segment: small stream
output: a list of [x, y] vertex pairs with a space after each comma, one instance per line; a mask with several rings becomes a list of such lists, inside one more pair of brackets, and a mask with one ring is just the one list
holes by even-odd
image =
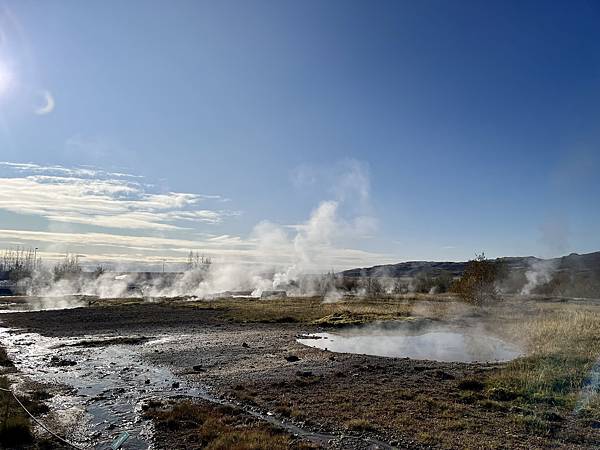
[[34, 381], [64, 385], [72, 388], [72, 394], [53, 398], [51, 408], [61, 410], [63, 415], [83, 413], [84, 420], [74, 436], [78, 444], [104, 450], [120, 432], [126, 431], [131, 435], [125, 448], [136, 450], [149, 448], [152, 432], [148, 423], [141, 419], [141, 406], [146, 399], [157, 397], [164, 398], [179, 395], [197, 397], [205, 393], [198, 388], [185, 385], [182, 380], [177, 380], [168, 369], [148, 365], [132, 346], [114, 345], [103, 347], [85, 348], [72, 346], [83, 339], [50, 338], [31, 333], [16, 334], [5, 328], [0, 330], [0, 336], [18, 370]]
[[169, 369], [148, 364], [143, 357], [143, 347], [174, 339], [174, 336], [161, 336], [138, 345], [109, 345], [90, 348], [75, 345], [88, 340], [98, 341], [98, 336], [71, 338], [52, 338], [33, 333], [19, 333], [7, 328], [0, 328], [0, 338], [18, 370], [28, 378], [37, 382], [63, 385], [72, 389], [68, 394], [54, 396], [49, 402], [50, 409], [65, 423], [73, 423], [66, 439], [81, 447], [102, 450], [109, 448], [112, 441], [124, 431], [129, 433], [130, 437], [122, 448], [130, 450], [153, 449], [153, 435], [152, 422], [142, 418], [142, 406], [148, 399], [197, 398], [219, 404], [241, 407], [245, 412], [301, 438], [326, 446], [333, 441], [340, 443], [351, 441], [355, 444], [358, 440], [363, 445], [355, 448], [392, 449], [390, 445], [368, 436], [355, 437], [316, 432], [302, 427], [289, 421], [244, 405], [230, 403], [211, 394], [208, 389], [190, 385], [186, 380], [176, 377]]

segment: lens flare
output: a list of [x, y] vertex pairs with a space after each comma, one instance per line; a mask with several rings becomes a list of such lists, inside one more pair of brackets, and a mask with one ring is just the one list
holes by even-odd
[[13, 76], [11, 72], [5, 64], [0, 63], [0, 95], [4, 94], [11, 86], [13, 80]]

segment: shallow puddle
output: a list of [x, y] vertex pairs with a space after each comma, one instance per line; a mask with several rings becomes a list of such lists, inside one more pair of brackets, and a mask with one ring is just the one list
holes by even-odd
[[500, 339], [483, 333], [475, 329], [451, 327], [439, 327], [421, 332], [410, 331], [401, 326], [393, 329], [361, 328], [332, 333], [318, 333], [298, 339], [299, 343], [309, 346], [339, 353], [350, 353], [389, 357], [397, 357], [448, 362], [479, 362], [508, 361], [523, 355], [519, 348]]
[[194, 398], [206, 400], [217, 404], [243, 408], [245, 412], [289, 433], [324, 447], [336, 440], [342, 445], [349, 441], [348, 448], [367, 448], [392, 449], [390, 445], [368, 436], [340, 436], [303, 428], [284, 418], [278, 418], [271, 412], [264, 413], [254, 408], [228, 402], [212, 395], [207, 388], [192, 385], [176, 376], [167, 368], [150, 365], [143, 358], [144, 349], [159, 344], [179, 340], [181, 336], [161, 336], [138, 345], [111, 345], [104, 347], [89, 347], [77, 345], [83, 343], [98, 342], [97, 336], [85, 336], [77, 338], [52, 338], [33, 333], [19, 333], [6, 328], [0, 328], [0, 338], [21, 373], [34, 381], [64, 385], [71, 388], [71, 392], [55, 396], [48, 402], [51, 410], [65, 425], [69, 424], [70, 432], [64, 437], [85, 449], [106, 450], [114, 439], [126, 430], [130, 435], [123, 448], [130, 450], [144, 450], [153, 448], [153, 429], [151, 421], [144, 420], [141, 408], [148, 399], [169, 399]]
[[131, 436], [127, 441], [125, 448], [132, 450], [146, 449], [150, 447], [152, 431], [149, 423], [143, 420], [140, 409], [146, 399], [159, 397], [165, 399], [179, 395], [200, 398], [204, 392], [200, 389], [186, 385], [183, 381], [176, 378], [168, 369], [149, 365], [142, 358], [139, 351], [131, 346], [115, 345], [97, 348], [83, 348], [72, 345], [82, 342], [82, 339], [51, 338], [32, 333], [11, 333], [9, 329], [0, 328], [0, 338], [20, 371], [34, 381], [66, 385], [73, 389], [72, 395], [54, 396], [49, 407], [67, 418], [81, 417], [70, 439], [87, 448], [106, 449], [121, 432], [127, 431]]

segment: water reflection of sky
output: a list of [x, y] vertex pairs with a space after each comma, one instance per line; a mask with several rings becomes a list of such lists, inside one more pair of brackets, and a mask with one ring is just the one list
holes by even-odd
[[523, 354], [518, 348], [497, 338], [485, 334], [453, 329], [431, 331], [416, 335], [407, 335], [400, 330], [396, 333], [391, 332], [370, 334], [349, 332], [343, 333], [319, 333], [315, 335], [322, 339], [298, 339], [301, 344], [341, 353], [354, 353], [390, 357], [407, 357], [413, 359], [466, 362], [485, 361], [505, 361], [513, 359]]

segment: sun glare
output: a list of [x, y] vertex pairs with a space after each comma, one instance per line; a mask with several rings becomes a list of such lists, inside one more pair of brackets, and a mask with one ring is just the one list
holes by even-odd
[[5, 64], [0, 63], [0, 95], [4, 94], [9, 88], [12, 82], [12, 74]]

